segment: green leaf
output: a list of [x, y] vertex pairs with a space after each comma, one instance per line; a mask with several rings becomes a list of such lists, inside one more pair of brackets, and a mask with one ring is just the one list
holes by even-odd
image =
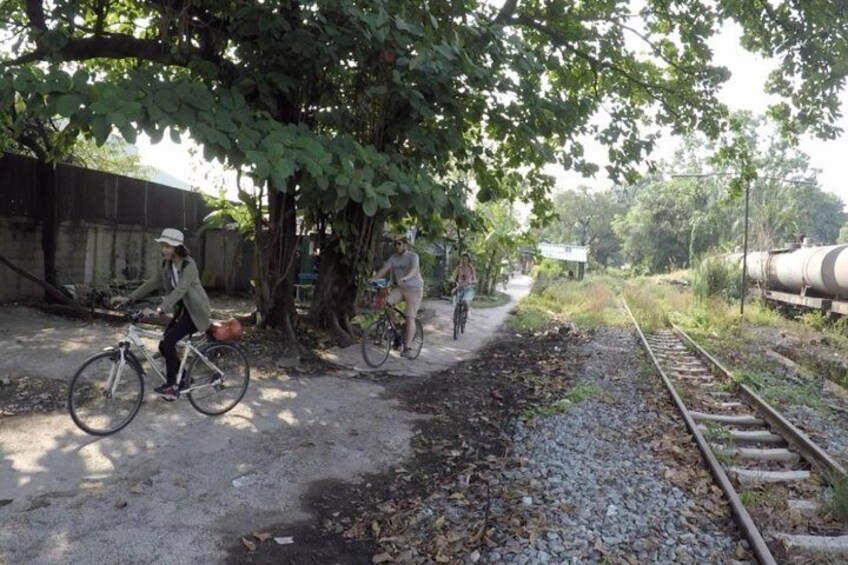
[[56, 101], [56, 112], [63, 117], [69, 118], [79, 111], [84, 100], [82, 96], [78, 94], [65, 94], [58, 97]]
[[175, 114], [178, 108], [178, 103], [170, 90], [164, 89], [155, 92], [154, 96], [154, 100], [157, 106], [166, 114]]
[[131, 124], [127, 123], [119, 126], [119, 130], [121, 134], [126, 141], [131, 144], [135, 144], [137, 137], [137, 133], [135, 129]]
[[282, 186], [286, 184], [288, 179], [295, 173], [295, 163], [289, 159], [280, 159], [275, 161], [271, 167], [272, 172], [272, 176], [279, 185]]
[[271, 165], [268, 159], [264, 153], [256, 151], [249, 151], [245, 154], [248, 159], [254, 166], [254, 173], [260, 180], [264, 180], [270, 175]]
[[82, 69], [78, 69], [74, 74], [72, 79], [73, 85], [74, 90], [83, 90], [88, 86], [88, 82], [90, 77], [89, 73]]
[[215, 114], [215, 119], [217, 127], [222, 131], [228, 133], [236, 132], [238, 128], [231, 118], [231, 113], [225, 110], [221, 109]]
[[364, 212], [367, 216], [371, 217], [375, 215], [378, 209], [378, 204], [376, 198], [372, 198], [365, 201], [362, 206]]
[[214, 77], [218, 71], [218, 67], [212, 62], [204, 60], [196, 60], [189, 63], [189, 68], [193, 71], [202, 76], [209, 77]]
[[157, 144], [163, 139], [164, 135], [164, 130], [160, 128], [154, 126], [153, 128], [146, 130], [146, 132], [150, 138], [152, 144]]
[[111, 132], [111, 125], [106, 118], [102, 116], [98, 116], [93, 120], [92, 127], [92, 131], [95, 141], [98, 146], [102, 146], [108, 138]]
[[350, 186], [348, 190], [348, 194], [351, 200], [360, 204], [363, 200], [363, 191], [361, 186], [357, 184], [353, 184], [355, 185]]

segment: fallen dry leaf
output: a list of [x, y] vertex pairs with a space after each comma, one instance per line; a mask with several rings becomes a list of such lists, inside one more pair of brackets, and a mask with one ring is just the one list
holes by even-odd
[[389, 553], [383, 552], [372, 557], [372, 563], [377, 564], [393, 561], [393, 557]]
[[242, 543], [248, 551], [252, 552], [256, 550], [256, 544], [252, 541], [245, 537], [242, 537], [241, 540]]
[[251, 535], [255, 538], [262, 542], [266, 541], [272, 537], [272, 534], [265, 532], [253, 532]]
[[607, 556], [609, 555], [609, 552], [602, 542], [601, 538], [597, 537], [593, 545], [594, 549], [601, 553], [602, 555]]

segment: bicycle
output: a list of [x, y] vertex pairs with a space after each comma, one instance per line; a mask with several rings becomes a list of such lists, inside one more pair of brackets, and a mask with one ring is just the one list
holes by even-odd
[[[376, 320], [367, 326], [363, 333], [361, 345], [364, 360], [371, 368], [377, 368], [385, 363], [393, 347], [401, 350], [405, 345], [405, 314], [398, 308], [386, 302], [387, 286], [377, 283], [372, 283], [372, 287], [377, 288], [377, 300], [378, 308], [382, 308], [382, 312]], [[423, 346], [424, 336], [423, 325], [420, 319], [415, 317], [415, 332], [412, 342], [409, 347], [408, 359], [415, 359], [419, 356]], [[400, 320], [396, 319], [399, 314]]]
[[468, 316], [468, 310], [469, 292], [472, 288], [468, 287], [455, 289], [452, 297], [455, 302], [453, 317], [453, 335], [454, 341], [458, 339], [459, 333], [464, 333], [465, 328]]
[[[68, 410], [75, 424], [86, 433], [97, 436], [111, 435], [126, 427], [138, 413], [144, 398], [144, 369], [130, 346], [135, 346], [162, 381], [167, 382], [162, 369], [141, 341], [142, 336], [161, 339], [161, 333], [135, 327], [145, 318], [141, 312], [133, 312], [128, 315], [130, 322], [125, 339], [119, 342], [117, 347], [112, 347], [87, 359], [76, 372], [69, 386]], [[246, 393], [250, 376], [250, 368], [246, 355], [236, 341], [215, 341], [203, 334], [199, 339], [188, 336], [176, 344], [182, 351], [177, 380], [181, 398], [187, 397], [192, 406], [201, 413], [212, 416], [224, 414], [238, 404]]]

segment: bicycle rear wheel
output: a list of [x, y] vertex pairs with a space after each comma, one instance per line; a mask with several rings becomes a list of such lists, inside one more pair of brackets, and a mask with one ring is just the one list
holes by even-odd
[[461, 315], [462, 303], [457, 301], [453, 314], [453, 339], [457, 341], [460, 330], [461, 320]]
[[237, 405], [246, 393], [250, 377], [250, 369], [248, 361], [242, 349], [233, 343], [227, 342], [216, 342], [200, 348], [199, 351], [206, 359], [196, 355], [189, 368], [187, 376], [191, 389], [188, 393], [188, 399], [192, 406], [201, 413], [212, 416], [223, 414]]
[[460, 318], [460, 329], [462, 333], [464, 333], [468, 316], [468, 305], [463, 304], [462, 310]]
[[395, 333], [389, 324], [386, 323], [385, 319], [378, 319], [366, 328], [363, 334], [361, 345], [363, 358], [368, 366], [375, 368], [380, 367], [387, 359], [393, 343]]
[[90, 435], [103, 436], [115, 433], [130, 423], [140, 408], [144, 395], [144, 384], [142, 375], [139, 369], [134, 363], [126, 362], [118, 374], [120, 362], [120, 353], [116, 351], [108, 351], [96, 355], [84, 362], [73, 378], [69, 386], [68, 407], [71, 418], [78, 427]]
[[411, 344], [408, 344], [409, 354], [407, 359], [416, 359], [420, 354], [423, 348], [424, 336], [423, 324], [420, 319], [416, 318], [415, 321], [415, 333]]

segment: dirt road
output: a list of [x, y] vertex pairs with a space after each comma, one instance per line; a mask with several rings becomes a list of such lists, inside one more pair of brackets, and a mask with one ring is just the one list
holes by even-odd
[[[332, 374], [301, 377], [255, 372], [247, 396], [237, 408], [221, 418], [208, 418], [194, 411], [187, 402], [168, 404], [150, 395], [138, 416], [126, 430], [107, 438], [95, 438], [78, 431], [64, 411], [1, 419], [0, 429], [0, 563], [219, 563], [239, 536], [268, 524], [309, 519], [299, 500], [313, 482], [328, 479], [355, 481], [364, 473], [378, 471], [407, 458], [415, 415], [400, 409], [382, 384]], [[0, 375], [25, 374], [67, 379], [86, 356], [115, 341], [117, 328], [69, 321], [20, 308], [0, 309]], [[426, 375], [472, 355], [501, 324], [513, 305], [529, 291], [529, 277], [518, 277], [510, 285], [511, 304], [498, 308], [473, 311], [466, 334], [455, 342], [450, 335], [448, 302], [425, 302], [437, 314], [426, 327], [425, 349], [418, 361], [394, 360], [385, 368], [397, 378]], [[329, 359], [357, 368], [361, 364], [354, 349], [329, 352]]]

